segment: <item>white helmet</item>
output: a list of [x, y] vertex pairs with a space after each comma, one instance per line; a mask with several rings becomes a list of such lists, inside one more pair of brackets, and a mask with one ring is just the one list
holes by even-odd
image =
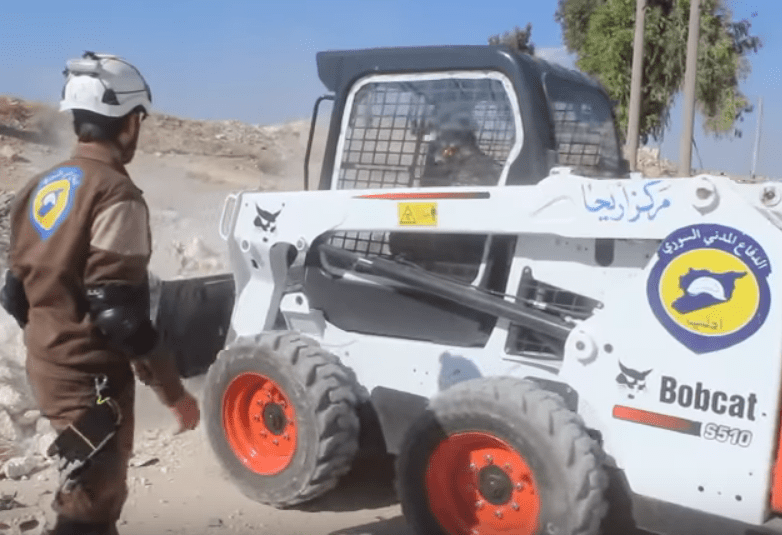
[[140, 105], [148, 115], [151, 111], [151, 92], [148, 85], [137, 68], [121, 58], [113, 55], [85, 52], [82, 58], [69, 60], [64, 74], [67, 78], [62, 93], [60, 111], [77, 109], [86, 110], [108, 117], [122, 117]]

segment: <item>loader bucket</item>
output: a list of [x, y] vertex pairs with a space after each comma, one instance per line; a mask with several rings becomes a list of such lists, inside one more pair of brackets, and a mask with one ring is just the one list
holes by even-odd
[[188, 378], [206, 373], [225, 343], [229, 328], [235, 297], [234, 279], [230, 274], [176, 280], [160, 281], [155, 323], [166, 347], [174, 353], [178, 370], [181, 377]]

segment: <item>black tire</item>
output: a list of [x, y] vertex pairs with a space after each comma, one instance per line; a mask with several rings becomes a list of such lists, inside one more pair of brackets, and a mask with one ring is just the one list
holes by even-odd
[[[221, 352], [207, 375], [203, 404], [205, 426], [209, 441], [219, 463], [244, 495], [257, 502], [280, 508], [290, 507], [316, 498], [336, 486], [340, 477], [349, 471], [358, 448], [359, 422], [356, 410], [357, 403], [352, 375], [339, 361], [337, 357], [321, 349], [315, 342], [295, 333], [281, 332], [259, 336], [251, 343], [243, 342]], [[289, 456], [289, 464], [275, 473], [261, 474], [242, 462], [228, 440], [223, 414], [223, 405], [234, 380], [247, 373], [258, 374], [273, 381], [288, 398], [295, 411], [296, 441]]]
[[[510, 378], [482, 378], [459, 383], [433, 398], [429, 408], [409, 429], [397, 461], [397, 487], [404, 515], [415, 534], [457, 535], [493, 532], [485, 528], [489, 520], [477, 515], [489, 513], [513, 523], [506, 527], [519, 534], [538, 533], [557, 535], [593, 535], [599, 532], [601, 520], [607, 511], [605, 492], [608, 482], [602, 463], [603, 453], [595, 440], [589, 436], [580, 417], [566, 408], [561, 397], [527, 381]], [[512, 494], [500, 494], [502, 503], [496, 505], [498, 494], [491, 496], [495, 501], [490, 504], [489, 494], [469, 494], [462, 503], [475, 504], [476, 511], [483, 504], [490, 508], [480, 512], [460, 510], [448, 517], [461, 519], [459, 528], [440, 525], [432, 508], [432, 501], [443, 504], [443, 496], [456, 495], [463, 486], [447, 483], [432, 497], [427, 489], [427, 470], [437, 447], [454, 434], [473, 432], [503, 441], [511, 455], [517, 454], [530, 469], [533, 483], [529, 495], [539, 503], [537, 516], [524, 506], [520, 508], [517, 502], [526, 499], [517, 485], [507, 478]], [[469, 492], [476, 493], [481, 490], [480, 476], [493, 463], [488, 455], [484, 467], [471, 462], [468, 469], [476, 475]], [[525, 515], [530, 526], [525, 529], [518, 519], [519, 514]], [[442, 472], [439, 465], [433, 464], [433, 470]], [[461, 459], [456, 454], [442, 458]], [[512, 471], [506, 463], [504, 472]], [[454, 466], [460, 466], [460, 461], [454, 461]]]

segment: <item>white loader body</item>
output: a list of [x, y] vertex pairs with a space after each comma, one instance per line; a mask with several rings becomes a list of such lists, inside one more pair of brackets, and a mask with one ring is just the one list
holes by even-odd
[[[368, 390], [384, 387], [430, 398], [456, 382], [480, 376], [534, 377], [565, 384], [578, 393], [578, 413], [603, 436], [605, 451], [625, 473], [634, 493], [756, 525], [767, 519], [778, 433], [780, 378], [782, 374], [782, 307], [776, 292], [782, 260], [782, 188], [775, 184], [739, 184], [725, 177], [704, 175], [692, 178], [599, 180], [580, 177], [561, 167], [535, 186], [350, 190], [284, 193], [244, 192], [228, 199], [222, 221], [222, 234], [229, 244], [238, 291], [231, 324], [236, 336], [247, 339], [271, 328], [279, 309], [289, 327], [315, 339], [356, 372], [359, 383]], [[413, 233], [459, 233], [517, 237], [505, 291], [507, 301], [517, 294], [524, 269], [531, 269], [536, 279], [602, 303], [587, 319], [574, 320], [561, 360], [547, 361], [507, 352], [511, 320], [500, 318], [481, 347], [454, 346], [341, 330], [311, 306], [304, 291], [284, 287], [288, 267], [270, 253], [277, 244], [290, 244], [302, 258], [324, 232], [400, 232]], [[596, 263], [595, 246], [597, 239], [613, 241], [613, 258], [608, 266]], [[396, 284], [367, 274], [345, 273], [359, 284]], [[355, 314], [370, 314], [379, 303], [366, 303]], [[277, 217], [259, 221], [259, 210]]]

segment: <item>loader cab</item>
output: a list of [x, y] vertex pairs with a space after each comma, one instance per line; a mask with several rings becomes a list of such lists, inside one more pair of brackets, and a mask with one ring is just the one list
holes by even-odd
[[586, 177], [626, 177], [629, 165], [622, 157], [615, 118], [607, 93], [597, 82], [583, 74], [500, 46], [452, 46], [397, 48], [322, 52], [317, 55], [319, 77], [335, 98], [318, 189], [337, 189], [467, 185], [464, 175], [448, 178], [445, 170], [434, 165], [438, 150], [452, 141], [468, 146], [468, 155], [480, 154], [482, 160], [472, 171], [498, 177], [496, 184], [487, 179], [482, 185], [533, 185], [546, 177], [553, 166], [569, 166]]
[[[566, 165], [587, 176], [617, 177], [624, 173], [611, 105], [603, 88], [586, 76], [498, 46], [453, 46], [321, 52], [317, 57], [319, 77], [335, 97], [319, 185], [319, 190], [517, 186], [533, 185], [548, 176], [552, 166]], [[345, 330], [465, 346], [482, 346], [497, 322], [494, 317], [413, 292], [327, 275], [315, 254], [308, 258], [306, 286], [313, 307], [323, 310], [331, 322]], [[359, 253], [405, 260], [436, 274], [492, 292], [505, 292], [516, 237], [434, 232], [374, 232], [358, 229], [321, 236], [327, 243]]]

